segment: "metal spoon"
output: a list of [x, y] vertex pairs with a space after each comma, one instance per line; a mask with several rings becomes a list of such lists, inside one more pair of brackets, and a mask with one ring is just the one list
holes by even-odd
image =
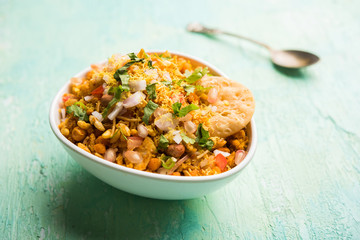
[[319, 57], [311, 53], [297, 50], [277, 50], [273, 49], [269, 46], [261, 42], [236, 34], [224, 31], [218, 29], [214, 29], [208, 28], [198, 23], [191, 23], [187, 25], [187, 30], [191, 32], [201, 33], [214, 35], [219, 34], [223, 34], [239, 38], [244, 39], [264, 47], [268, 49], [270, 53], [271, 57], [271, 61], [275, 64], [282, 67], [295, 69], [305, 67], [313, 64], [319, 61], [320, 59]]

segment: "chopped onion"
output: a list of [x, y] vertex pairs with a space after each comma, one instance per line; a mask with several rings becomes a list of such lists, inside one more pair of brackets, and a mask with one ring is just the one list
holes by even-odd
[[218, 150], [214, 150], [215, 157], [216, 156], [219, 154], [224, 155], [222, 156], [226, 157], [230, 156], [230, 153]]
[[140, 91], [136, 92], [126, 99], [123, 103], [124, 107], [126, 108], [130, 108], [136, 106], [140, 103], [141, 103], [141, 101], [145, 99], [145, 95], [141, 92]]
[[103, 78], [104, 81], [108, 82], [110, 79], [111, 78], [107, 75], [104, 75]]
[[206, 158], [200, 162], [200, 167], [202, 168], [206, 166], [206, 164], [207, 166], [209, 162], [207, 158]]
[[107, 95], [110, 88], [104, 88], [103, 95]]
[[128, 137], [127, 145], [127, 149], [130, 150], [132, 150], [142, 145], [144, 139], [140, 137], [132, 136], [134, 137]]
[[155, 124], [160, 130], [165, 131], [169, 131], [173, 129], [177, 126], [178, 122], [177, 120], [173, 118], [171, 113], [166, 113], [159, 118], [155, 120]]
[[142, 91], [146, 89], [146, 80], [138, 80], [134, 81], [130, 81], [129, 83], [129, 86], [132, 92]]
[[166, 109], [162, 108], [157, 108], [154, 112], [154, 117], [157, 118], [161, 116], [162, 115], [166, 114], [168, 111]]
[[119, 112], [118, 117], [120, 114], [120, 116], [126, 113], [127, 111], [127, 109], [125, 108], [121, 108], [123, 109]]
[[244, 158], [245, 158], [246, 154], [247, 153], [243, 150], [238, 150], [238, 152], [237, 150], [235, 154], [235, 158], [234, 160], [236, 165], [239, 165]]
[[114, 109], [108, 116], [109, 119], [112, 120], [121, 112], [123, 108], [123, 104], [122, 102], [118, 102], [115, 107]]
[[124, 157], [130, 162], [134, 164], [138, 164], [143, 162], [143, 158], [141, 154], [139, 152], [133, 151], [127, 151], [125, 152], [124, 153]]
[[217, 101], [218, 97], [218, 92], [216, 88], [211, 88], [209, 91], [208, 95], [208, 99], [207, 99], [209, 103], [215, 103]]
[[216, 112], [217, 110], [217, 106], [211, 106], [211, 110], [212, 112]]
[[88, 102], [94, 98], [94, 96], [92, 95], [88, 95], [90, 96], [86, 96], [85, 95], [84, 100]]
[[118, 61], [123, 60], [121, 61], [126, 61], [130, 60], [130, 58], [126, 53], [125, 55], [120, 53], [115, 54], [113, 56], [114, 60]]
[[171, 78], [169, 73], [168, 72], [164, 72], [163, 75], [163, 76], [167, 81], [171, 81]]
[[163, 175], [169, 174], [168, 173], [169, 170], [165, 168], [161, 167], [163, 168], [160, 168], [156, 171], [160, 174], [164, 174]]
[[95, 111], [93, 111], [92, 114], [95, 118], [96, 117], [101, 123], [103, 121], [103, 117], [102, 116], [99, 112]]
[[154, 81], [155, 80], [158, 79], [159, 75], [158, 74], [157, 69], [148, 69], [150, 70], [145, 70], [145, 71], [144, 73], [148, 76], [152, 77]]
[[61, 115], [62, 121], [64, 121], [66, 117], [66, 112], [65, 108], [62, 108], [61, 111]]
[[108, 69], [105, 69], [109, 72], [113, 71], [115, 67], [115, 64], [114, 63], [110, 63], [108, 62], [105, 67]]
[[180, 130], [175, 130], [177, 131], [173, 131], [172, 133], [174, 136], [180, 133]]
[[182, 140], [182, 138], [180, 134], [181, 133], [179, 133], [175, 134], [175, 136], [173, 138], [174, 141], [178, 144], [180, 144]]
[[112, 148], [108, 148], [110, 149], [107, 149], [104, 155], [104, 159], [111, 162], [115, 162], [116, 157], [116, 153], [117, 149]]
[[179, 121], [184, 121], [182, 122], [189, 121], [192, 119], [192, 115], [189, 113], [183, 117], [179, 118]]
[[188, 121], [184, 123], [184, 127], [186, 131], [186, 132], [190, 133], [194, 133], [197, 129], [197, 125], [191, 121]]
[[138, 136], [143, 138], [147, 137], [148, 133], [148, 129], [142, 124], [140, 124], [137, 126]]
[[82, 80], [81, 78], [72, 77], [70, 80], [71, 84], [76, 85], [77, 85], [81, 84]]

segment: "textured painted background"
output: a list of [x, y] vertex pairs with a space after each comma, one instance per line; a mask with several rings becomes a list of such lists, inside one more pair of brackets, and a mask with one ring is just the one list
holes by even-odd
[[[0, 239], [7, 239], [183, 239], [360, 239], [360, 58], [356, 54], [360, 54], [360, 1], [314, 1], [310, 0], [298, 1], [277, 0], [257, 1], [113, 1], [40, 1], [0, 0], [0, 137]], [[217, 192], [202, 198], [188, 201], [162, 201], [142, 198], [119, 191], [103, 183], [83, 170], [67, 155], [51, 132], [48, 122], [49, 104], [60, 86], [78, 71], [117, 52], [127, 53], [141, 49], [170, 49], [192, 54], [213, 63], [234, 79], [241, 81], [253, 91], [257, 104], [255, 116], [259, 135], [259, 142], [256, 155], [252, 162], [234, 182]], [[268, 60], [266, 51], [249, 43], [226, 37], [211, 38], [188, 33], [183, 29], [187, 23], [194, 20], [250, 36], [280, 48], [298, 48], [313, 51], [323, 58], [320, 63], [307, 69], [296, 72], [274, 68]]]

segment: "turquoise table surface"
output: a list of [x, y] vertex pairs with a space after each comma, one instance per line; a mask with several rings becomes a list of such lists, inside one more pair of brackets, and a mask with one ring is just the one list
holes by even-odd
[[[297, 1], [277, 0], [255, 1], [78, 1], [42, 0], [36, 1], [0, 0], [0, 134], [0, 239], [360, 239], [360, 2], [355, 0], [333, 1]], [[166, 201], [143, 198], [120, 191], [102, 182], [82, 169], [64, 150], [51, 131], [48, 122], [48, 112], [51, 100], [62, 85], [77, 72], [118, 52], [125, 53], [137, 51], [141, 48], [150, 49], [167, 49], [192, 54], [212, 63], [234, 79], [243, 83], [252, 90], [257, 103], [255, 115], [259, 139], [257, 151], [253, 160], [233, 182], [216, 192], [198, 199], [183, 201]], [[294, 48], [312, 51], [322, 57], [319, 63], [306, 69], [295, 71], [277, 68], [270, 63], [266, 50], [247, 42], [227, 37], [208, 37], [186, 32], [185, 25], [192, 21], [197, 21], [262, 40], [277, 48]]]

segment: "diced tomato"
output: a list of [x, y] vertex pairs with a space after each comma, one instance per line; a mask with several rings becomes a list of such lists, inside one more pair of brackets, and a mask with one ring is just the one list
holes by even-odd
[[71, 94], [65, 93], [62, 98], [62, 100], [64, 103], [68, 100], [74, 96], [75, 95]]
[[227, 164], [227, 160], [222, 154], [218, 154], [215, 158], [215, 162], [216, 164], [221, 170], [222, 171], [224, 170]]
[[184, 95], [180, 93], [181, 94], [177, 94], [173, 95], [170, 97], [173, 101], [174, 102], [176, 102], [185, 103], [185, 99]]
[[99, 95], [103, 94], [104, 90], [103, 86], [102, 85], [92, 91], [91, 94], [94, 95]]

